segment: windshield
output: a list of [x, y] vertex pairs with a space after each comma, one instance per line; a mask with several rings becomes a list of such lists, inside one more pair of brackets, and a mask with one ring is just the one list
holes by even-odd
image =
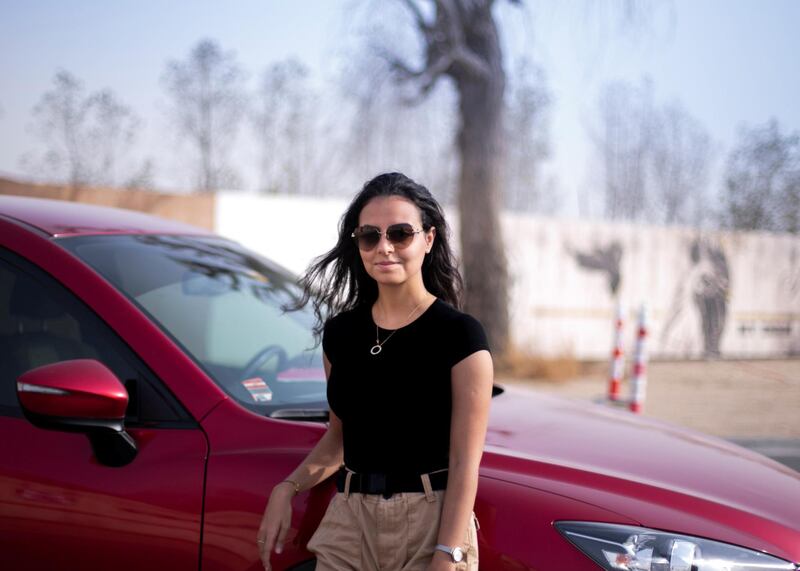
[[316, 345], [312, 330], [314, 319], [311, 310], [284, 311], [282, 307], [299, 299], [301, 292], [292, 275], [235, 243], [215, 237], [158, 236], [115, 236], [69, 237], [60, 241], [135, 302], [164, 330], [178, 342], [225, 392], [245, 406], [264, 414], [286, 417], [309, 415], [312, 410], [327, 410], [326, 387], [320, 348]]

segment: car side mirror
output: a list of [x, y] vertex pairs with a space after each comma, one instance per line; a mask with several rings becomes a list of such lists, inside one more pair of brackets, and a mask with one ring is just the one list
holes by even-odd
[[128, 403], [128, 395], [124, 386], [107, 367], [98, 361], [89, 359], [80, 359], [60, 362], [35, 368], [17, 378], [17, 394], [25, 417], [34, 425], [44, 429], [87, 433], [95, 455], [101, 463], [111, 466], [123, 466], [131, 462], [138, 452], [134, 439], [124, 430], [125, 411]]

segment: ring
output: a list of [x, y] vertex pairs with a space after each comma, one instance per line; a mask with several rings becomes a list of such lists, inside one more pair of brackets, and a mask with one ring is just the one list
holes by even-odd
[[257, 540], [257, 543], [264, 544], [265, 542], [265, 540]]

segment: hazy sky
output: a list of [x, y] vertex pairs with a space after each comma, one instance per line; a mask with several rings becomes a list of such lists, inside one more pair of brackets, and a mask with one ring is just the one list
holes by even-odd
[[[564, 194], [566, 211], [574, 210], [578, 188], [592, 183], [588, 165], [593, 156], [587, 133], [600, 88], [613, 79], [639, 83], [645, 75], [652, 80], [656, 105], [677, 100], [706, 127], [717, 146], [720, 165], [740, 123], [761, 124], [775, 116], [786, 132], [800, 129], [800, 2], [793, 0], [677, 0], [672, 3], [643, 0], [640, 4], [654, 6], [650, 19], [628, 34], [615, 25], [621, 11], [610, 9], [611, 3], [588, 0], [526, 2], [524, 11], [498, 0], [501, 31], [509, 60], [526, 54], [544, 68], [555, 99], [552, 115], [551, 132], [554, 155], [551, 168]], [[22, 174], [19, 155], [36, 148], [38, 142], [29, 134], [30, 112], [58, 69], [66, 69], [83, 80], [88, 91], [109, 87], [146, 121], [144, 143], [157, 148], [163, 127], [166, 98], [159, 82], [167, 60], [184, 58], [199, 39], [210, 37], [232, 52], [254, 80], [268, 64], [294, 55], [307, 64], [321, 87], [341, 62], [342, 46], [352, 41], [347, 12], [358, 0], [232, 0], [224, 3], [217, 0], [102, 0], [0, 0], [0, 175]], [[372, 0], [372, 6], [396, 0]]]

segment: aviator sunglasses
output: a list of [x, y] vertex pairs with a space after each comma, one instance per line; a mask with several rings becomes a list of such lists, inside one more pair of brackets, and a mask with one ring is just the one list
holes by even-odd
[[374, 226], [362, 226], [356, 229], [351, 235], [360, 250], [367, 251], [374, 249], [380, 241], [380, 237], [385, 234], [388, 241], [396, 248], [401, 249], [407, 247], [411, 242], [415, 234], [422, 232], [422, 229], [416, 230], [409, 222], [390, 225], [384, 233]]

